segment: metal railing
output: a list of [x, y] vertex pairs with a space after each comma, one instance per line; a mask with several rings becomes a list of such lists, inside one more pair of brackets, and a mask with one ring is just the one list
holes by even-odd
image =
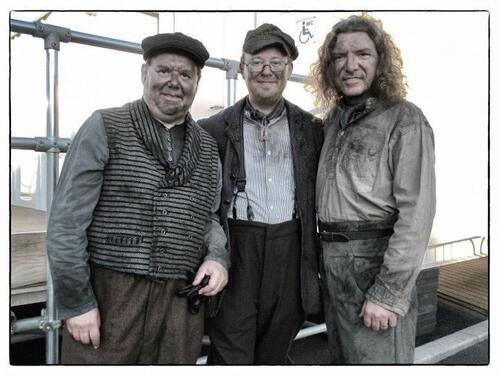
[[[59, 69], [58, 62], [58, 54], [62, 43], [74, 43], [131, 53], [142, 54], [141, 44], [132, 42], [79, 32], [66, 28], [40, 22], [29, 22], [10, 19], [10, 31], [25, 34], [44, 39], [44, 47], [46, 51], [46, 97], [47, 101], [46, 122], [46, 135], [42, 137], [11, 137], [10, 144], [12, 149], [29, 150], [47, 153], [47, 217], [52, 202], [59, 171], [59, 154], [67, 151], [71, 141], [70, 139], [59, 137], [58, 86]], [[57, 316], [52, 278], [49, 266], [47, 266], [46, 309], [42, 311], [41, 316], [19, 320], [13, 318], [11, 324], [11, 335], [40, 329], [46, 333], [46, 364], [59, 364], [59, 328], [61, 323]], [[221, 58], [209, 58], [205, 65], [211, 68], [215, 68], [226, 71], [227, 88], [226, 107], [233, 105], [236, 101], [236, 82], [239, 72], [239, 61]], [[306, 77], [298, 74], [292, 74], [289, 80], [293, 82], [303, 83]]]
[[437, 266], [452, 262], [456, 262], [466, 258], [487, 256], [489, 251], [484, 249], [484, 245], [487, 238], [483, 236], [474, 236], [451, 241], [428, 245], [426, 257], [432, 259], [428, 266]]

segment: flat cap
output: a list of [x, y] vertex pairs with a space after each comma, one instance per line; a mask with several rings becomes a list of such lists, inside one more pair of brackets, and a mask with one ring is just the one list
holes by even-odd
[[203, 67], [206, 61], [209, 57], [209, 53], [202, 43], [198, 40], [179, 32], [167, 33], [159, 34], [147, 37], [142, 41], [141, 46], [142, 47], [144, 60], [164, 52], [172, 52], [187, 56], [193, 60], [198, 66]]
[[243, 46], [243, 52], [254, 54], [266, 47], [277, 44], [281, 46], [282, 48], [293, 61], [297, 58], [299, 53], [295, 45], [294, 39], [289, 35], [285, 33], [275, 25], [267, 23], [264, 23], [255, 29], [247, 32]]

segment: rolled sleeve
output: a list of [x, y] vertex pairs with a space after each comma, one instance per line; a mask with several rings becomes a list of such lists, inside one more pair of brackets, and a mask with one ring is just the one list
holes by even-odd
[[108, 159], [107, 139], [102, 118], [96, 111], [82, 126], [74, 138], [65, 159], [52, 204], [49, 219], [47, 233], [47, 240], [48, 256], [58, 311], [61, 319], [77, 316], [98, 306], [90, 283], [89, 257], [87, 249], [87, 229], [91, 224], [94, 209], [99, 199], [103, 180], [103, 171]]
[[221, 164], [219, 159], [217, 175], [218, 182], [215, 197], [211, 212], [207, 221], [204, 236], [204, 243], [207, 250], [207, 254], [204, 259], [205, 261], [210, 260], [220, 263], [227, 271], [230, 266], [230, 261], [229, 252], [227, 248], [227, 238], [220, 223], [219, 210], [221, 200], [222, 182]]
[[394, 233], [389, 240], [389, 244], [384, 256], [384, 261], [372, 287], [367, 291], [366, 298], [373, 302], [400, 315], [405, 315], [409, 309], [411, 293], [422, 264], [431, 231], [436, 206], [435, 197], [434, 142], [433, 131], [422, 114], [417, 119], [401, 128], [395, 137], [392, 149], [393, 192], [398, 212], [398, 219], [394, 226]]

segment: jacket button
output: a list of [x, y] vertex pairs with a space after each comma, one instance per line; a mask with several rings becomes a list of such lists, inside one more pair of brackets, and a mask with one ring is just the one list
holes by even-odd
[[169, 212], [165, 209], [163, 209], [162, 212], [163, 215], [167, 215], [168, 213]]
[[223, 203], [224, 201], [224, 204], [229, 205], [230, 204], [230, 200], [228, 199], [224, 199]]

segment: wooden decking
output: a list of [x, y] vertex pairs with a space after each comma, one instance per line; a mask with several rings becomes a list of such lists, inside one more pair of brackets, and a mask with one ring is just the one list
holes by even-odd
[[439, 297], [473, 310], [484, 314], [488, 314], [488, 262], [489, 258], [488, 256], [454, 263], [446, 265], [440, 267], [438, 294]]

